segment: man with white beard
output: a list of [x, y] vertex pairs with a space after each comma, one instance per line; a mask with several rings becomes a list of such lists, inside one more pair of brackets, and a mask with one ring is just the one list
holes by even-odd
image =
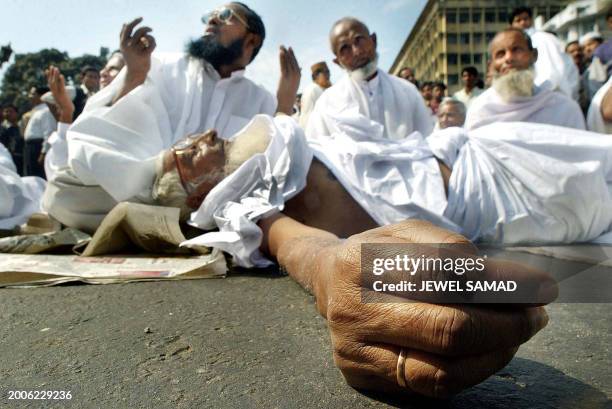
[[357, 19], [347, 17], [341, 19], [334, 24], [330, 32], [330, 44], [335, 57], [334, 62], [346, 71], [347, 75], [331, 87], [327, 89], [317, 101], [306, 128], [306, 135], [309, 140], [328, 137], [338, 130], [338, 123], [331, 118], [340, 115], [347, 121], [351, 121], [359, 116], [364, 116], [382, 126], [384, 138], [394, 140], [406, 138], [412, 131], [417, 131], [426, 136], [431, 132], [433, 126], [430, 115], [416, 87], [408, 81], [390, 75], [377, 68], [376, 33], [370, 34], [368, 27]]
[[585, 129], [585, 121], [578, 104], [571, 98], [559, 92], [554, 91], [550, 83], [546, 82], [538, 86], [534, 84], [534, 71], [533, 67], [538, 57], [538, 51], [533, 48], [530, 37], [521, 30], [514, 28], [509, 28], [497, 34], [490, 43], [489, 50], [491, 57], [491, 69], [493, 76], [492, 87], [486, 91], [474, 101], [468, 110], [465, 125], [466, 129], [473, 129], [495, 122], [530, 122], [548, 124], [580, 129]]

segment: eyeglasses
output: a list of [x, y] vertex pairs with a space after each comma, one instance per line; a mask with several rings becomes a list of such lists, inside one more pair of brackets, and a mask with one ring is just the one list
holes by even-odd
[[207, 25], [213, 19], [217, 19], [222, 23], [228, 25], [232, 25], [231, 20], [233, 16], [237, 20], [249, 30], [249, 26], [244, 18], [237, 14], [235, 11], [228, 7], [223, 7], [206, 14], [202, 18], [202, 22]]

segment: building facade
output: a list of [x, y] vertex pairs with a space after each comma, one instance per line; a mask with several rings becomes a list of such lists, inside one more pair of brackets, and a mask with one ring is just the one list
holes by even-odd
[[566, 42], [578, 40], [584, 34], [594, 31], [599, 32], [606, 38], [610, 38], [610, 31], [606, 21], [606, 15], [612, 6], [612, 0], [579, 0], [571, 3], [559, 13], [546, 22], [543, 26], [543, 29], [555, 32], [562, 41]]
[[404, 67], [414, 68], [418, 81], [441, 81], [447, 84], [451, 94], [461, 88], [460, 74], [463, 67], [474, 65], [483, 76], [486, 71], [488, 43], [500, 29], [507, 27], [509, 15], [516, 6], [527, 6], [533, 8], [534, 18], [541, 15], [546, 21], [559, 12], [568, 4], [569, 0], [523, 0], [519, 1], [473, 0], [429, 0], [403, 45], [390, 70], [391, 74], [396, 74]]

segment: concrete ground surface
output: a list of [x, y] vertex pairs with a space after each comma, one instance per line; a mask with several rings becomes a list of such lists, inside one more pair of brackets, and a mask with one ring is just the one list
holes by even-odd
[[[21, 289], [0, 289], [0, 407], [109, 408], [362, 408], [378, 407], [442, 408], [610, 408], [612, 395], [611, 324], [610, 304], [554, 304], [549, 306], [550, 324], [520, 349], [514, 360], [504, 369], [483, 383], [447, 401], [410, 397], [403, 398], [364, 394], [347, 386], [333, 362], [329, 336], [325, 321], [316, 311], [311, 297], [289, 278], [270, 273], [237, 272], [224, 279], [154, 282], [102, 285], [67, 285], [45, 288]], [[9, 390], [70, 390], [73, 399], [61, 401], [8, 400]]]

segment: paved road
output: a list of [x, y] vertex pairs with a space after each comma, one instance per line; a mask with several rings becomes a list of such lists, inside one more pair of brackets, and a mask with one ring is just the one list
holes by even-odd
[[[609, 408], [612, 393], [610, 304], [555, 304], [549, 307], [550, 325], [522, 348], [510, 365], [484, 383], [444, 402], [419, 399], [389, 400], [379, 396], [366, 396], [348, 387], [333, 364], [325, 322], [315, 311], [312, 298], [289, 278], [251, 274], [234, 274], [225, 279], [119, 284], [102, 286], [76, 285], [30, 289], [0, 289], [0, 406], [20, 407], [137, 408], [279, 407], [284, 408], [357, 408], [399, 406], [412, 408], [433, 407], [464, 408]], [[9, 402], [6, 395], [10, 389], [29, 390], [71, 390], [71, 402]]]

